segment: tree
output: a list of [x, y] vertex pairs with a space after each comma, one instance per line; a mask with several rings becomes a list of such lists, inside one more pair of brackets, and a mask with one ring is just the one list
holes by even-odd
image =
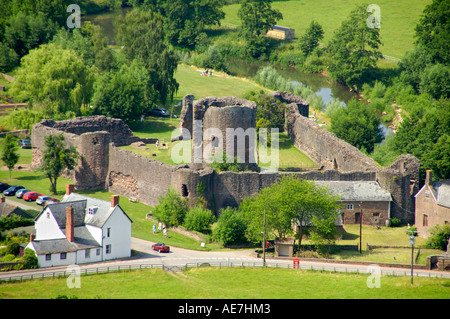
[[22, 65], [18, 71], [17, 77], [11, 86], [11, 94], [22, 100], [32, 101], [35, 105], [40, 104], [45, 107], [45, 112], [50, 116], [68, 112], [72, 112], [80, 115], [82, 106], [90, 102], [95, 74], [93, 69], [86, 65], [84, 61], [75, 51], [68, 49], [63, 49], [52, 43], [43, 45], [38, 48], [31, 50], [28, 55], [22, 59]]
[[239, 211], [230, 207], [228, 207], [221, 210], [219, 216], [216, 227], [214, 229], [213, 233], [213, 237], [217, 240], [221, 241], [224, 246], [232, 245], [241, 244], [247, 241], [246, 236], [246, 231], [247, 227], [245, 219]]
[[7, 72], [11, 71], [14, 67], [18, 65], [19, 59], [19, 57], [15, 51], [7, 46], [7, 45], [1, 42], [0, 43], [0, 72]]
[[359, 6], [352, 11], [347, 19], [343, 21], [340, 27], [335, 33], [328, 46], [328, 50], [331, 58], [328, 67], [332, 77], [339, 82], [343, 83], [350, 86], [356, 86], [361, 85], [370, 79], [370, 74], [374, 71], [378, 59], [382, 57], [379, 47], [381, 44], [379, 32], [379, 28], [369, 28], [367, 25], [367, 20], [370, 14], [366, 10], [366, 6]]
[[369, 153], [373, 151], [375, 144], [380, 143], [383, 139], [382, 131], [380, 128], [380, 120], [375, 109], [369, 104], [355, 100], [351, 100], [347, 106], [340, 108], [333, 112], [333, 116], [331, 119], [331, 131], [339, 138], [344, 140], [354, 146]]
[[159, 204], [155, 206], [153, 212], [153, 216], [158, 220], [164, 223], [168, 226], [178, 226], [183, 224], [185, 216], [188, 211], [188, 204], [186, 199], [181, 198], [180, 194], [177, 193], [171, 188], [166, 195], [159, 197]]
[[246, 50], [248, 56], [257, 57], [265, 51], [267, 47], [267, 40], [264, 36], [272, 26], [276, 24], [277, 21], [282, 19], [283, 17], [280, 11], [271, 8], [272, 0], [243, 0], [238, 11], [238, 15], [241, 21], [240, 32], [247, 42], [247, 46]]
[[79, 157], [79, 155], [74, 146], [66, 148], [64, 142], [65, 139], [63, 134], [58, 135], [49, 135], [45, 136], [45, 144], [46, 148], [43, 152], [43, 157], [40, 169], [49, 179], [51, 184], [50, 190], [53, 194], [57, 194], [57, 179], [66, 169], [71, 170], [75, 169], [76, 161]]
[[317, 22], [313, 20], [308, 27], [303, 35], [300, 37], [299, 42], [299, 46], [303, 53], [307, 56], [315, 50], [319, 45], [319, 41], [323, 38], [324, 32], [322, 26]]
[[420, 90], [421, 93], [426, 93], [430, 94], [433, 98], [438, 99], [442, 97], [445, 98], [450, 98], [450, 66], [443, 65], [439, 63], [429, 66], [424, 69], [421, 75]]
[[427, 5], [424, 10], [421, 18], [415, 29], [416, 33], [417, 43], [422, 45], [422, 46], [430, 55], [434, 63], [450, 64], [450, 5], [448, 0], [433, 0], [432, 3]]
[[2, 154], [0, 159], [5, 163], [9, 170], [9, 177], [11, 180], [11, 171], [17, 163], [19, 159], [19, 156], [17, 152], [17, 146], [15, 142], [15, 138], [10, 134], [7, 134], [4, 139], [2, 147]]
[[4, 40], [5, 44], [16, 52], [19, 57], [25, 56], [30, 50], [35, 48], [50, 41], [55, 33], [56, 33], [57, 27], [56, 23], [47, 18], [44, 13], [40, 12], [28, 15], [20, 11], [17, 15], [11, 16], [5, 29]]
[[430, 230], [430, 235], [427, 241], [427, 246], [434, 249], [446, 250], [450, 236], [450, 225], [446, 224], [441, 224], [443, 225], [437, 225], [433, 226]]
[[266, 232], [275, 237], [284, 238], [288, 235], [293, 233], [293, 225], [296, 225], [298, 230], [299, 244], [303, 235], [305, 227], [311, 227], [323, 220], [332, 220], [336, 222], [339, 212], [340, 207], [337, 202], [338, 198], [330, 194], [327, 189], [317, 187], [314, 183], [288, 175], [284, 175], [280, 180], [268, 187], [261, 190], [254, 196], [244, 199], [239, 208], [240, 212], [244, 215], [247, 222], [247, 237], [249, 240], [256, 241], [261, 238], [261, 232], [263, 228], [264, 214], [266, 222]]
[[123, 46], [123, 52], [125, 56], [130, 62], [136, 59], [142, 63], [146, 70], [149, 78], [147, 93], [148, 99], [155, 104], [165, 104], [168, 98], [173, 99], [173, 95], [178, 89], [179, 85], [174, 76], [175, 71], [177, 67], [177, 60], [172, 50], [167, 47], [165, 43], [165, 35], [163, 31], [163, 20], [161, 15], [151, 12], [144, 12], [140, 10], [134, 9], [118, 20], [118, 40]]
[[38, 259], [35, 253], [35, 251], [29, 248], [27, 248], [24, 250], [24, 254], [22, 258], [22, 259], [24, 263], [24, 268], [27, 269], [33, 269], [38, 267]]
[[120, 118], [129, 124], [140, 118], [149, 105], [149, 101], [146, 98], [146, 91], [149, 80], [145, 69], [137, 60], [133, 60], [130, 65], [125, 64], [118, 70], [112, 70], [100, 76], [97, 80], [94, 86], [94, 92], [92, 100], [95, 112], [114, 118]]

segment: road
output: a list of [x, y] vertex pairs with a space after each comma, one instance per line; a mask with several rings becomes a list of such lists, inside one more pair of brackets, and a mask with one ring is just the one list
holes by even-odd
[[[204, 264], [208, 264], [212, 266], [263, 266], [263, 259], [252, 255], [252, 250], [241, 250], [212, 252], [202, 251], [197, 251], [174, 247], [171, 247], [170, 253], [159, 253], [152, 250], [151, 245], [154, 243], [136, 238], [132, 238], [132, 249], [137, 252], [133, 257], [127, 259], [96, 263], [79, 265], [81, 273], [88, 272], [88, 273], [95, 272], [98, 267], [105, 269], [108, 267], [124, 269], [146, 267], [157, 267], [176, 271], [186, 266], [195, 267]], [[365, 265], [335, 263], [316, 261], [308, 261], [302, 260], [300, 263], [300, 269], [323, 270], [327, 271], [346, 272], [364, 273], [369, 275], [374, 273], [374, 268], [381, 275], [410, 276], [410, 269], [387, 267], [382, 267], [376, 268]], [[9, 280], [11, 277], [16, 279], [20, 278], [49, 276], [67, 271], [68, 267], [53, 267], [40, 269], [0, 272], [0, 280]], [[292, 259], [284, 259], [266, 258], [266, 267], [293, 268], [293, 263]], [[414, 276], [450, 278], [450, 272], [420, 270], [414, 269]]]

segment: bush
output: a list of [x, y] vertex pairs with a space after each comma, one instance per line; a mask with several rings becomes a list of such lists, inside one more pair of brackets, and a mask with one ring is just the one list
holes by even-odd
[[216, 228], [214, 230], [213, 237], [217, 240], [221, 242], [224, 246], [236, 244], [241, 244], [247, 241], [245, 234], [247, 227], [247, 225], [243, 217], [239, 212], [232, 208], [228, 207], [226, 209], [222, 209], [220, 213]]
[[215, 217], [211, 211], [207, 209], [200, 207], [195, 207], [197, 208], [190, 209], [187, 213], [184, 220], [184, 226], [187, 230], [198, 231], [196, 232], [206, 233], [210, 232], [210, 225], [215, 222]]
[[444, 225], [436, 225], [430, 229], [430, 236], [427, 241], [427, 246], [434, 249], [446, 250], [448, 243], [450, 235], [450, 225], [446, 224], [442, 224]]
[[226, 63], [224, 58], [219, 49], [217, 46], [214, 45], [209, 47], [208, 48], [201, 56], [201, 63], [200, 67], [207, 69], [213, 69], [219, 71], [227, 71]]
[[24, 251], [24, 255], [22, 258], [23, 263], [23, 267], [26, 269], [32, 269], [37, 268], [38, 264], [38, 260], [36, 255], [34, 251], [32, 249], [28, 248], [27, 247]]
[[400, 227], [401, 225], [401, 221], [397, 218], [393, 217], [395, 218], [391, 218], [390, 221], [390, 227]]
[[153, 216], [158, 220], [162, 222], [168, 226], [178, 226], [182, 225], [186, 214], [188, 210], [187, 200], [184, 199], [171, 188], [168, 193], [164, 196], [159, 196], [159, 204], [155, 206], [153, 212]]

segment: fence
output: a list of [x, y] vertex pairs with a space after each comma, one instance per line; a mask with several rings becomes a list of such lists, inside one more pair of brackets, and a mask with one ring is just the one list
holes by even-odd
[[[243, 267], [254, 268], [258, 267], [295, 269], [304, 270], [333, 272], [356, 273], [368, 273], [367, 266], [363, 267], [359, 267], [354, 265], [338, 264], [324, 264], [308, 263], [301, 261], [294, 266], [293, 262], [286, 262], [268, 261], [265, 263], [261, 260], [255, 261], [246, 261], [234, 262], [230, 261], [216, 262], [203, 262], [189, 263], [178, 265], [152, 264], [141, 264], [135, 263], [116, 265], [88, 267], [80, 268], [80, 275], [88, 275], [103, 274], [117, 272], [150, 269], [161, 269], [165, 271], [173, 271], [171, 272], [185, 271], [191, 268], [212, 267], [226, 268], [239, 267]], [[24, 274], [16, 274], [9, 276], [5, 276], [0, 273], [0, 280], [7, 281], [20, 281], [36, 279], [53, 278], [63, 278], [74, 275], [73, 270], [57, 270], [53, 271], [45, 269], [34, 273]], [[382, 269], [381, 275], [404, 276], [410, 276], [410, 269]], [[450, 274], [445, 274], [441, 272], [420, 272], [416, 271], [413, 276], [420, 277], [429, 277], [450, 278]]]

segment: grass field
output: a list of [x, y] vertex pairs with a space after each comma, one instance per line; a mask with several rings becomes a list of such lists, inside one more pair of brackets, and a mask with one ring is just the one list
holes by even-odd
[[81, 289], [67, 288], [66, 279], [39, 279], [18, 283], [0, 283], [0, 299], [51, 299], [60, 296], [75, 297], [81, 299], [419, 299], [446, 299], [450, 297], [450, 279], [416, 278], [411, 288], [409, 277], [402, 277], [382, 276], [380, 280], [380, 288], [371, 288], [367, 287], [368, 274], [350, 274], [268, 268], [264, 269], [248, 268], [196, 268], [180, 273], [171, 273], [158, 269], [85, 276], [81, 277]]
[[[295, 29], [296, 37], [299, 37], [306, 29], [312, 20], [316, 20], [324, 28], [324, 36], [323, 43], [327, 43], [332, 37], [334, 32], [348, 16], [350, 12], [358, 4], [368, 4], [372, 2], [358, 0], [354, 1], [340, 0], [331, 1], [325, 0], [299, 0], [295, 1], [274, 1], [272, 7], [281, 11], [283, 15], [283, 19], [276, 24]], [[375, 3], [380, 6], [381, 16], [381, 28], [380, 32], [383, 45], [380, 49], [384, 55], [392, 56], [398, 58], [402, 58], [405, 52], [413, 48], [414, 42], [414, 29], [426, 5], [432, 2], [429, 0], [404, 0], [398, 1], [380, 0]], [[240, 21], [237, 14], [240, 4], [234, 4], [225, 7], [226, 18], [222, 21], [227, 24], [240, 25]]]
[[175, 76], [176, 80], [180, 83], [180, 87], [175, 97], [175, 101], [180, 101], [186, 94], [193, 94], [196, 100], [207, 97], [235, 96], [242, 97], [247, 92], [251, 90], [268, 90], [260, 86], [254, 82], [244, 78], [235, 77], [221, 73], [213, 73], [213, 76], [207, 77], [203, 77], [200, 75], [202, 70], [198, 68], [180, 64], [177, 69]]

